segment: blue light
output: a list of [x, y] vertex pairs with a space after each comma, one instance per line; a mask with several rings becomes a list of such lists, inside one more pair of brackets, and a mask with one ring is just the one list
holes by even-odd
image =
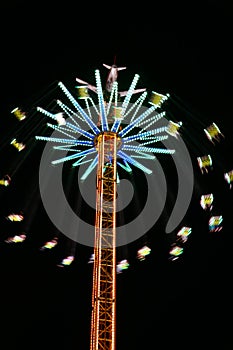
[[124, 116], [124, 113], [129, 103], [131, 98], [136, 85], [139, 79], [139, 75], [137, 74], [136, 74], [127, 93], [122, 105], [122, 109], [123, 109], [122, 113]]
[[122, 151], [118, 151], [118, 155], [131, 164], [145, 172], [145, 173], [150, 174], [152, 173], [152, 171], [144, 166], [140, 163], [133, 159], [133, 158]]
[[124, 139], [124, 143], [130, 142], [134, 140], [141, 139], [141, 140], [145, 139], [149, 136], [151, 136], [164, 131], [166, 130], [166, 127], [162, 127], [160, 128], [146, 132], [133, 135], [129, 137], [125, 138]]
[[36, 136], [35, 137], [36, 140], [48, 141], [52, 142], [65, 143], [72, 144], [72, 142], [75, 146], [77, 144], [77, 140], [69, 139], [54, 138], [50, 137]]
[[[146, 129], [150, 126], [155, 123], [167, 114], [165, 112], [161, 112], [163, 113], [160, 113], [152, 117], [141, 122], [137, 125], [139, 127], [140, 125], [140, 127], [145, 124], [148, 123], [139, 133], [143, 132]], [[167, 132], [167, 127], [166, 130]]]
[[95, 124], [89, 117], [86, 113], [74, 98], [67, 89], [64, 85], [63, 83], [59, 82], [58, 84], [61, 88], [62, 90], [70, 100], [80, 113], [82, 115], [86, 122], [88, 124], [95, 134], [98, 134], [100, 131], [98, 127]]
[[[52, 124], [48, 123], [47, 122], [47, 126], [64, 134], [69, 137], [73, 139], [75, 139], [77, 138], [65, 132], [60, 126], [56, 126]], [[65, 130], [67, 130], [66, 128]]]
[[105, 103], [103, 98], [103, 94], [100, 77], [99, 70], [96, 70], [95, 73], [97, 89], [98, 98], [99, 100], [100, 110], [100, 114], [102, 127], [102, 131], [107, 131], [109, 130], [108, 126], [107, 117], [106, 119]]
[[161, 153], [174, 154], [175, 152], [175, 150], [164, 149], [160, 148], [141, 147], [139, 146], [126, 145], [122, 147], [122, 149], [132, 151], [150, 152], [155, 153]]
[[85, 121], [81, 118], [82, 117], [78, 115], [77, 112], [75, 112], [69, 108], [69, 107], [64, 104], [59, 100], [57, 100], [57, 103], [63, 110], [72, 120], [78, 127], [80, 127], [76, 120], [72, 117], [74, 116], [78, 118], [82, 121]]
[[135, 107], [136, 109], [131, 119], [131, 123], [133, 121], [139, 109], [142, 105], [147, 96], [147, 92], [146, 91], [142, 93], [142, 94], [135, 102], [127, 112], [127, 113], [124, 114], [125, 118]]
[[94, 159], [93, 159], [91, 164], [89, 166], [84, 173], [81, 178], [82, 181], [84, 181], [96, 166], [98, 162], [98, 153]]
[[132, 168], [131, 168], [128, 163], [124, 158], [123, 160], [124, 164], [120, 163], [122, 162], [118, 162], [116, 163], [126, 171], [130, 173], [132, 172]]
[[69, 127], [82, 135], [83, 135], [92, 140], [93, 140], [95, 136], [92, 134], [82, 129], [77, 127], [77, 126], [70, 124], [72, 123], [67, 122], [66, 125], [68, 127]]
[[156, 109], [157, 108], [153, 105], [152, 107], [148, 108], [148, 110], [147, 110], [142, 114], [131, 124], [130, 124], [119, 132], [119, 136], [123, 137], [125, 135], [137, 125], [137, 124], [144, 119]]
[[95, 147], [84, 151], [80, 151], [82, 152], [77, 151], [77, 154], [72, 155], [53, 161], [52, 160], [52, 164], [56, 164], [64, 162], [70, 160], [78, 158], [88, 154], [95, 153], [96, 151]]
[[149, 154], [139, 151], [135, 151], [136, 155], [131, 155], [132, 158], [148, 159], [152, 160], [157, 158], [153, 155]]

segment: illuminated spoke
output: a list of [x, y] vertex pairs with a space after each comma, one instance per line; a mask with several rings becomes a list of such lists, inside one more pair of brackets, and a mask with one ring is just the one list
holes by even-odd
[[92, 115], [91, 114], [89, 105], [88, 100], [88, 98], [85, 98], [85, 101], [86, 107], [88, 111], [89, 116], [92, 120]]
[[[117, 93], [117, 90], [118, 86], [117, 82], [114, 82], [113, 85], [110, 96], [108, 103], [106, 114], [107, 116], [109, 113], [109, 111], [112, 104], [112, 102], [114, 95], [114, 93], [116, 97]], [[115, 106], [117, 106], [117, 98], [115, 101]], [[116, 92], [116, 95], [115, 93]]]
[[77, 110], [78, 110], [87, 123], [95, 134], [98, 134], [100, 131], [98, 127], [95, 124], [89, 117], [85, 111], [82, 108], [79, 104], [70, 93], [66, 87], [65, 87], [63, 83], [59, 82], [59, 84], [58, 84], [69, 99]]
[[156, 106], [152, 105], [154, 106], [152, 106], [137, 118], [134, 122], [130, 124], [119, 132], [119, 136], [123, 137], [125, 135], [135, 127], [143, 120], [149, 115], [156, 109]]
[[124, 164], [120, 163], [122, 162], [118, 162], [116, 163], [126, 171], [130, 173], [132, 172], [132, 169], [128, 163], [124, 158], [123, 160]]
[[148, 174], [151, 174], [152, 172], [152, 171], [144, 166], [140, 163], [133, 159], [133, 158], [122, 151], [119, 151], [118, 154], [119, 155], [125, 160], [129, 163], [133, 165], [143, 171]]
[[84, 173], [81, 178], [82, 181], [84, 181], [96, 166], [98, 162], [98, 153], [97, 156], [93, 159], [91, 164], [89, 166]]
[[96, 106], [96, 105], [91, 97], [88, 97], [88, 98], [90, 101], [95, 110], [97, 115], [99, 115], [99, 112]]
[[79, 128], [79, 125], [75, 119], [74, 120], [74, 116], [78, 118], [82, 121], [84, 121], [82, 117], [77, 114], [77, 112], [75, 112], [72, 110], [67, 106], [59, 100], [57, 100], [57, 103], [63, 110], [72, 120]]
[[66, 125], [68, 127], [69, 127], [82, 135], [87, 137], [88, 138], [93, 140], [94, 139], [94, 135], [82, 129], [77, 127], [77, 126], [70, 124], [72, 123], [67, 122]]
[[146, 138], [148, 141], [149, 139], [149, 141], [141, 143], [140, 142], [140, 146], [144, 146], [149, 144], [154, 143], [168, 139], [168, 136], [166, 135], [162, 136], [159, 136], [151, 138], [150, 137]]
[[[50, 137], [39, 136], [35, 136], [35, 139], [38, 140], [53, 142], [64, 143], [72, 144], [77, 145], [77, 140], [67, 139], [54, 138]], [[87, 142], [89, 141], [84, 141]]]
[[131, 98], [134, 90], [139, 79], [139, 75], [137, 74], [135, 74], [134, 78], [129, 89], [130, 90], [128, 90], [122, 105], [122, 115], [124, 116], [125, 111], [127, 108]]
[[153, 153], [164, 153], [171, 154], [175, 153], [175, 150], [166, 149], [158, 148], [142, 147], [138, 146], [126, 145], [121, 149], [132, 151], [148, 152]]
[[77, 166], [82, 165], [91, 161], [92, 159], [87, 160], [83, 160], [86, 159], [86, 156], [83, 156], [83, 157], [74, 163], [73, 162], [72, 167], [76, 167]]
[[101, 84], [100, 73], [99, 75], [99, 70], [96, 70], [95, 73], [97, 89], [98, 98], [99, 102], [100, 110], [100, 114], [102, 129], [103, 131], [107, 131], [108, 129], [108, 125], [105, 108], [105, 104], [103, 96], [103, 92]]
[[51, 128], [60, 132], [61, 133], [65, 134], [65, 135], [74, 139], [75, 139], [77, 138], [65, 132], [60, 126], [56, 126], [52, 124], [48, 123], [47, 122], [47, 126]]
[[141, 152], [142, 151], [134, 151], [138, 154], [131, 155], [132, 158], [148, 159], [152, 160], [157, 158], [153, 155]]
[[77, 154], [77, 149], [73, 149], [69, 147], [74, 147], [77, 145], [67, 145], [65, 146], [53, 146], [53, 149], [60, 150], [64, 151], [64, 150], [68, 152], [76, 152]]
[[141, 96], [137, 99], [130, 109], [128, 109], [127, 113], [124, 114], [124, 118], [125, 117], [135, 108], [136, 108], [136, 110], [133, 115], [130, 122], [132, 122], [136, 116], [139, 109], [142, 105], [144, 101], [147, 96], [147, 92], [145, 92], [147, 91], [143, 92]]
[[124, 138], [124, 143], [130, 142], [134, 140], [142, 140], [147, 139], [148, 136], [154, 135], [158, 133], [160, 133], [166, 131], [166, 127], [162, 127], [160, 128], [143, 133], [136, 134], [126, 138]]
[[156, 115], [138, 124], [139, 125], [136, 125], [141, 127], [141, 126], [147, 123], [147, 125], [143, 127], [143, 129], [138, 132], [140, 133], [144, 131], [149, 127], [155, 123], [166, 115], [166, 112], [162, 112], [162, 113]]
[[81, 157], [84, 157], [82, 156], [89, 154], [97, 152], [95, 148], [92, 148], [84, 151], [82, 151], [78, 152], [77, 150], [77, 154], [72, 155], [64, 157], [54, 161], [52, 161], [52, 164], [56, 164], [60, 163], [74, 159]]
[[52, 118], [52, 119], [57, 121], [56, 114], [51, 113], [40, 107], [37, 107], [37, 111], [38, 111], [47, 116], [50, 118]]

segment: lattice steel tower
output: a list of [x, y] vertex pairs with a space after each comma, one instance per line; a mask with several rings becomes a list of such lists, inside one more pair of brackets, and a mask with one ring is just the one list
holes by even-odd
[[115, 247], [116, 229], [116, 215], [117, 159], [117, 149], [119, 142], [119, 138], [117, 133], [109, 132], [103, 132], [96, 137], [96, 145], [98, 152], [97, 180], [96, 201], [95, 237], [93, 278], [92, 311], [91, 334], [91, 350], [98, 349], [115, 349], [115, 324], [116, 302], [116, 251]]

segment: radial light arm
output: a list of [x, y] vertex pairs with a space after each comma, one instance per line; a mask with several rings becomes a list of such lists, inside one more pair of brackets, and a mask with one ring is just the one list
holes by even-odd
[[166, 127], [160, 127], [162, 128], [157, 128], [157, 129], [146, 132], [133, 135], [126, 138], [124, 138], [124, 143], [130, 142], [134, 140], [146, 140], [153, 135], [160, 133], [166, 130]]
[[96, 166], [98, 162], [98, 153], [95, 158], [94, 158], [92, 162], [89, 166], [84, 173], [81, 178], [82, 181], [84, 181]]
[[58, 82], [60, 83], [58, 84], [69, 99], [77, 110], [78, 110], [87, 123], [95, 134], [98, 134], [100, 131], [98, 127], [95, 124], [90, 118], [88, 115], [82, 108], [79, 104], [70, 93], [67, 88], [66, 88], [62, 82]]
[[77, 152], [76, 154], [61, 158], [57, 160], [53, 161], [52, 160], [52, 164], [56, 164], [60, 163], [74, 159], [85, 156], [89, 154], [94, 153], [96, 152], [96, 148], [92, 147], [94, 148], [91, 148], [87, 150], [81, 151], [82, 152], [78, 151]]
[[145, 173], [150, 174], [152, 173], [152, 171], [144, 166], [140, 163], [133, 159], [133, 158], [122, 151], [118, 151], [118, 155], [124, 160], [138, 168], [145, 172]]
[[122, 148], [122, 149], [130, 151], [138, 151], [142, 152], [157, 153], [161, 153], [174, 154], [175, 152], [175, 150], [165, 149], [160, 148], [144, 147], [129, 145], [124, 145]]
[[103, 132], [104, 131], [108, 131], [108, 124], [106, 115], [105, 106], [103, 95], [103, 91], [102, 89], [100, 75], [99, 70], [96, 70], [95, 73], [97, 89], [98, 98], [100, 107], [100, 115], [102, 127]]
[[119, 136], [122, 137], [124, 136], [135, 127], [143, 120], [154, 111], [157, 107], [153, 105], [149, 108], [142, 114], [133, 122], [119, 132]]

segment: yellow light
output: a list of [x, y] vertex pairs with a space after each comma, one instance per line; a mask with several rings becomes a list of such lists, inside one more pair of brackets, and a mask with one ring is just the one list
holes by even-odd
[[89, 97], [89, 94], [87, 86], [76, 86], [77, 90], [78, 98], [81, 99], [85, 99]]

